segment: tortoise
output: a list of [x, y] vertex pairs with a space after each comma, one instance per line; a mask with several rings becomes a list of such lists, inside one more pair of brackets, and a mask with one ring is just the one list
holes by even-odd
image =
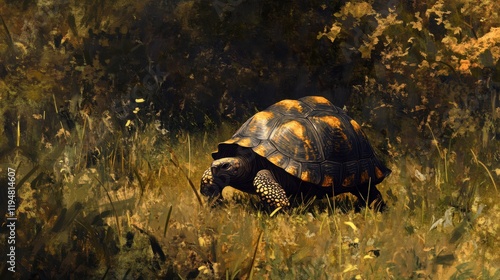
[[229, 140], [218, 144], [218, 150], [211, 154], [214, 160], [209, 168], [202, 174], [200, 190], [201, 194], [211, 199], [222, 200], [222, 190], [226, 185], [248, 193], [259, 195], [265, 207], [273, 210], [280, 207], [287, 208], [291, 206], [289, 197], [300, 195], [302, 198], [311, 196], [324, 197], [349, 192], [358, 198], [356, 208], [368, 205], [380, 210], [386, 205], [376, 185], [383, 181], [391, 172], [376, 156], [365, 134], [358, 123], [351, 118], [341, 109], [331, 104], [326, 98], [318, 96], [308, 96], [295, 100], [283, 100], [256, 114], [246, 121]]

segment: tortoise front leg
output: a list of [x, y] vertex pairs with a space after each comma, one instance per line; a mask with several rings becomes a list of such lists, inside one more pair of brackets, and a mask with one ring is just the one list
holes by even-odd
[[221, 195], [221, 190], [219, 186], [214, 182], [214, 178], [212, 174], [211, 168], [208, 168], [203, 174], [201, 180], [200, 189], [200, 193], [205, 196], [209, 197], [211, 199], [222, 196]]
[[263, 202], [273, 210], [279, 207], [287, 207], [291, 205], [282, 186], [277, 182], [272, 174], [269, 170], [260, 170], [255, 177], [253, 183], [257, 193], [260, 197]]

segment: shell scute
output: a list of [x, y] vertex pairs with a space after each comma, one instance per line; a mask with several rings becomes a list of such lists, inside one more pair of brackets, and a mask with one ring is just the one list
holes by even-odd
[[276, 147], [269, 141], [262, 141], [261, 143], [253, 148], [253, 151], [259, 155], [266, 158], [270, 155], [276, 151]]
[[267, 110], [278, 113], [284, 115], [293, 116], [306, 115], [313, 110], [312, 109], [304, 103], [299, 100], [293, 100], [287, 99], [279, 102], [273, 105], [267, 109]]
[[321, 144], [317, 138], [317, 132], [311, 129], [308, 121], [303, 118], [298, 118], [294, 119], [284, 119], [282, 123], [274, 130], [269, 139], [279, 151], [283, 154], [300, 162], [317, 162], [322, 160]]
[[290, 158], [283, 155], [282, 153], [278, 152], [274, 152], [266, 157], [270, 162], [277, 166], [288, 166], [288, 161], [289, 163]]

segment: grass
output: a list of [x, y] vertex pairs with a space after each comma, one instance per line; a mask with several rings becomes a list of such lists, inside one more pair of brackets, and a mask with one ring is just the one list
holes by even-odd
[[[152, 128], [134, 136], [126, 143], [117, 139], [101, 157], [95, 166], [84, 167], [80, 162], [81, 148], [66, 148], [62, 154], [78, 168], [56, 177], [56, 181], [41, 182], [52, 189], [33, 186], [33, 179], [22, 179], [29, 183], [19, 188], [20, 199], [18, 248], [21, 278], [33, 274], [55, 277], [78, 277], [116, 279], [142, 278], [195, 279], [223, 278], [228, 279], [500, 279], [499, 239], [500, 209], [494, 175], [483, 171], [493, 169], [481, 161], [478, 155], [461, 155], [469, 160], [453, 160], [442, 155], [447, 152], [440, 148], [438, 154], [429, 154], [426, 164], [408, 156], [399, 156], [389, 164], [394, 173], [379, 186], [389, 206], [386, 212], [380, 213], [367, 209], [356, 214], [346, 201], [352, 201], [352, 196], [340, 196], [333, 200], [317, 199], [286, 213], [267, 213], [256, 210], [257, 198], [238, 193], [223, 206], [212, 208], [201, 200], [196, 190], [199, 178], [211, 161], [209, 152], [216, 147], [217, 141], [230, 137], [234, 128], [223, 126], [213, 137], [191, 135], [189, 141], [173, 145], [156, 134]], [[54, 232], [47, 230], [55, 227], [62, 210], [81, 202], [82, 209], [72, 222]], [[42, 163], [34, 173], [49, 173], [50, 165]], [[457, 149], [468, 143], [458, 141]], [[415, 169], [426, 177], [415, 176]], [[24, 175], [33, 170], [25, 166]], [[42, 244], [32, 240], [45, 240]]]

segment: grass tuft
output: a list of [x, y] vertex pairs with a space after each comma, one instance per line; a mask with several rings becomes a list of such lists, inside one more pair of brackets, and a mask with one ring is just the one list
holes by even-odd
[[479, 165], [483, 167], [487, 173], [497, 193], [498, 193], [498, 189], [497, 187], [494, 179], [493, 176], [485, 164], [481, 161], [478, 158], [472, 149], [471, 148], [471, 152], [473, 156], [474, 162]]

